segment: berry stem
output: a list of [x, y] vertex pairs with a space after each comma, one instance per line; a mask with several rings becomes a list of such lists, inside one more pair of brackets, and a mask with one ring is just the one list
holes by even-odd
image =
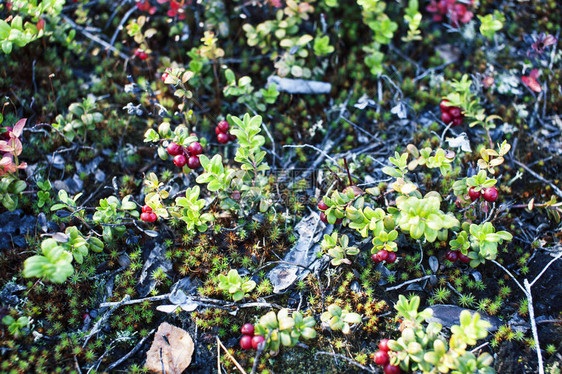
[[344, 158], [344, 163], [347, 173], [349, 181], [349, 186], [352, 186], [353, 184], [352, 178], [350, 173], [348, 165], [347, 160], [348, 159]]

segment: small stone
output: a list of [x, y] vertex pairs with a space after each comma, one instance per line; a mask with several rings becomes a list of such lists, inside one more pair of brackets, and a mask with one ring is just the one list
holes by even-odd
[[[452, 327], [454, 325], [460, 325], [460, 314], [463, 310], [467, 310], [472, 313], [476, 313], [476, 311], [464, 308], [454, 305], [434, 305], [427, 308], [433, 311], [433, 316], [427, 320], [431, 322], [436, 322], [448, 328]], [[480, 315], [482, 320], [488, 321], [492, 325], [489, 331], [494, 331], [498, 329], [502, 322], [496, 317], [490, 316], [486, 314], [478, 312]]]

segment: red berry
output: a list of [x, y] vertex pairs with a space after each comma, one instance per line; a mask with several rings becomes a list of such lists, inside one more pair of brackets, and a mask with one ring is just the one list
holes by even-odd
[[462, 114], [460, 108], [456, 107], [452, 107], [449, 109], [449, 113], [453, 118], [457, 118], [462, 116]]
[[217, 141], [222, 144], [225, 144], [229, 142], [229, 136], [227, 134], [223, 133], [219, 133], [217, 136]]
[[176, 156], [182, 154], [183, 152], [183, 147], [178, 144], [174, 142], [171, 142], [167, 147], [166, 149], [168, 153], [172, 156]]
[[321, 212], [320, 215], [320, 220], [326, 224], [328, 224], [328, 220], [326, 214], [323, 212]]
[[328, 207], [323, 200], [322, 198], [318, 203], [318, 209], [322, 211], [324, 211], [328, 209]]
[[39, 19], [36, 25], [37, 29], [39, 30], [43, 30], [45, 26], [45, 20], [43, 19]]
[[134, 53], [134, 55], [140, 59], [141, 60], [146, 60], [148, 58], [148, 54], [141, 49], [136, 49]]
[[201, 166], [201, 164], [198, 156], [190, 156], [187, 162], [187, 166], [191, 169], [193, 170], [196, 169]]
[[377, 254], [373, 254], [372, 253], [371, 258], [375, 263], [379, 263], [380, 261], [378, 257], [377, 258]]
[[448, 125], [453, 119], [451, 115], [447, 112], [443, 112], [441, 115], [441, 119], [444, 123]]
[[385, 365], [389, 363], [390, 359], [389, 355], [388, 354], [386, 351], [378, 350], [374, 355], [374, 362], [378, 365]]
[[195, 156], [203, 153], [203, 148], [199, 142], [194, 142], [189, 145], [188, 150], [189, 151], [191, 155], [195, 155]]
[[248, 350], [252, 348], [252, 337], [248, 335], [244, 335], [240, 340], [240, 347], [244, 350]]
[[152, 212], [152, 208], [150, 206], [146, 205], [145, 204], [142, 208], [142, 213], [150, 213]]
[[256, 335], [252, 337], [252, 342], [251, 340], [252, 345], [252, 349], [253, 348], [257, 350], [259, 344], [265, 341], [265, 339], [263, 336], [259, 335]]
[[334, 224], [340, 224], [343, 220], [343, 218], [340, 218], [336, 219], [336, 220]]
[[229, 128], [229, 123], [227, 121], [223, 120], [218, 122], [217, 127], [222, 132], [226, 134], [228, 132]]
[[149, 222], [155, 222], [157, 220], [158, 216], [153, 212], [147, 214], [149, 214]]
[[186, 164], [187, 160], [185, 156], [182, 154], [178, 154], [180, 155], [176, 155], [173, 160], [174, 164], [178, 167], [182, 167]]
[[458, 251], [458, 258], [461, 262], [466, 263], [470, 263], [471, 259], [466, 255], [462, 254], [462, 252]]
[[456, 251], [448, 251], [446, 255], [446, 259], [449, 261], [454, 263], [455, 262], [458, 260], [458, 255]]
[[388, 252], [388, 255], [385, 261], [390, 264], [395, 262], [397, 257], [397, 256], [395, 252]]
[[398, 366], [394, 366], [389, 363], [390, 364], [386, 364], [383, 369], [384, 369], [384, 374], [400, 374], [401, 372], [400, 367]]
[[453, 126], [458, 126], [462, 125], [463, 121], [463, 118], [461, 117], [454, 117], [452, 123], [453, 121]]
[[376, 255], [380, 262], [384, 261], [388, 258], [389, 252], [385, 250], [379, 250]]
[[388, 352], [391, 349], [388, 346], [389, 339], [382, 339], [379, 343], [379, 348], [380, 350]]
[[222, 134], [224, 134], [224, 132], [222, 132], [218, 126], [216, 127], [215, 128], [215, 132], [217, 135]]
[[149, 221], [150, 217], [150, 213], [144, 212], [142, 214], [141, 212], [140, 218], [142, 221], [147, 222]]
[[248, 335], [253, 336], [254, 334], [254, 327], [251, 323], [247, 323], [243, 325], [241, 329], [241, 333], [244, 335]]
[[449, 101], [445, 99], [440, 102], [440, 108], [442, 112], [448, 112], [450, 108], [450, 106], [448, 106]]
[[476, 190], [475, 187], [471, 187], [469, 190], [469, 196], [472, 201], [478, 200], [480, 198], [481, 194], [481, 192]]
[[238, 138], [236, 136], [230, 133], [226, 134], [228, 135], [230, 141], [234, 141]]
[[494, 202], [497, 200], [498, 196], [498, 190], [494, 187], [489, 187], [483, 190], [483, 195], [482, 195], [484, 199], [485, 200], [489, 202]]

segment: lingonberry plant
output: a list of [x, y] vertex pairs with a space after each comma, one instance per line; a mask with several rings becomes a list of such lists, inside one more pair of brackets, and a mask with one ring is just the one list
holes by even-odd
[[487, 374], [496, 373], [491, 366], [493, 359], [489, 353], [483, 353], [477, 356], [467, 348], [487, 336], [491, 324], [481, 319], [479, 314], [463, 310], [460, 314], [460, 325], [451, 326], [451, 336], [447, 341], [441, 333], [442, 325], [434, 322], [423, 323], [432, 317], [432, 310], [428, 309], [419, 312], [420, 297], [414, 296], [409, 300], [401, 294], [395, 308], [402, 320], [401, 327], [401, 337], [396, 340], [389, 340], [382, 345], [381, 350], [375, 354], [374, 359], [377, 364], [384, 365], [385, 372], [400, 372], [400, 370], [388, 368], [391, 366], [398, 367], [406, 372], [413, 372], [420, 371], [424, 373], [451, 372], [462, 374], [477, 373]]
[[82, 264], [89, 251], [97, 252], [98, 253], [103, 251], [104, 245], [102, 241], [94, 236], [86, 237], [74, 226], [69, 226], [64, 233], [55, 233], [52, 238], [44, 239], [41, 244], [41, 253], [28, 258], [24, 263], [24, 268], [23, 273], [25, 277], [33, 277], [42, 278], [55, 283], [63, 283], [74, 271], [72, 264], [73, 259], [77, 264]]
[[0, 140], [0, 152], [3, 156], [0, 160], [0, 201], [5, 208], [11, 211], [15, 210], [18, 205], [18, 201], [20, 194], [27, 188], [27, 183], [19, 178], [18, 171], [27, 167], [27, 163], [19, 161], [18, 156], [21, 155], [23, 148], [20, 138], [27, 120], [25, 118], [18, 121], [13, 127], [5, 127], [6, 131], [1, 134], [2, 140]]
[[240, 276], [237, 270], [231, 269], [226, 276], [222, 274], [218, 275], [219, 282], [218, 287], [226, 293], [230, 295], [234, 301], [239, 301], [243, 299], [245, 295], [253, 290], [256, 286], [256, 282], [252, 280], [247, 280]]
[[292, 347], [296, 345], [301, 337], [305, 339], [314, 339], [317, 334], [314, 328], [316, 323], [314, 317], [310, 316], [306, 317], [299, 311], [294, 311], [290, 316], [288, 309], [281, 309], [277, 314], [273, 311], [266, 314], [261, 317], [258, 324], [255, 324], [255, 334], [265, 337], [266, 348], [273, 352], [278, 352], [281, 346]]
[[332, 331], [342, 331], [342, 333], [347, 334], [351, 333], [351, 325], [354, 324], [360, 323], [362, 318], [358, 313], [351, 312], [338, 306], [338, 305], [333, 304], [328, 307], [326, 312], [322, 313], [320, 317], [321, 321], [327, 323]]

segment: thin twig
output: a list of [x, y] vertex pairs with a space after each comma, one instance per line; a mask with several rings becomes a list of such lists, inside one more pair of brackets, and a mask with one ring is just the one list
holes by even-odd
[[390, 287], [385, 289], [386, 292], [398, 289], [404, 286], [409, 284], [414, 283], [428, 279], [432, 276], [431, 275], [427, 275], [420, 278], [418, 278], [411, 280], [405, 282], [396, 286]]
[[530, 320], [533, 337], [535, 341], [535, 347], [537, 355], [538, 363], [538, 368], [539, 374], [544, 374], [544, 369], [543, 364], [542, 353], [540, 347], [538, 332], [534, 315], [533, 298], [532, 300], [531, 286], [526, 278], [524, 282], [528, 304], [529, 318]]
[[524, 169], [526, 171], [538, 180], [549, 185], [553, 190], [559, 197], [562, 197], [562, 190], [552, 183], [535, 172], [526, 165], [514, 159], [513, 162]]
[[156, 329], [152, 329], [147, 335], [139, 341], [135, 347], [124, 356], [110, 365], [107, 369], [107, 371], [109, 371], [116, 367], [126, 360], [131, 356], [137, 352], [148, 338], [156, 331]]
[[358, 362], [343, 355], [339, 354], [322, 351], [320, 351], [315, 354], [315, 356], [320, 355], [325, 355], [330, 356], [335, 358], [339, 358], [345, 360], [351, 364], [362, 369], [371, 373], [376, 373], [375, 371], [368, 367], [363, 365]]
[[236, 360], [228, 351], [226, 347], [223, 345], [218, 336], [215, 338], [217, 339], [217, 343], [224, 351], [229, 358], [235, 365], [241, 373], [246, 374], [248, 373], [243, 369], [243, 368]]
[[129, 57], [114, 47], [104, 40], [101, 39], [87, 31], [78, 25], [71, 19], [67, 15], [62, 14], [62, 18], [71, 25], [71, 27], [77, 30], [85, 36], [91, 40], [103, 46], [107, 49], [110, 50], [118, 55], [123, 59], [128, 62]]

